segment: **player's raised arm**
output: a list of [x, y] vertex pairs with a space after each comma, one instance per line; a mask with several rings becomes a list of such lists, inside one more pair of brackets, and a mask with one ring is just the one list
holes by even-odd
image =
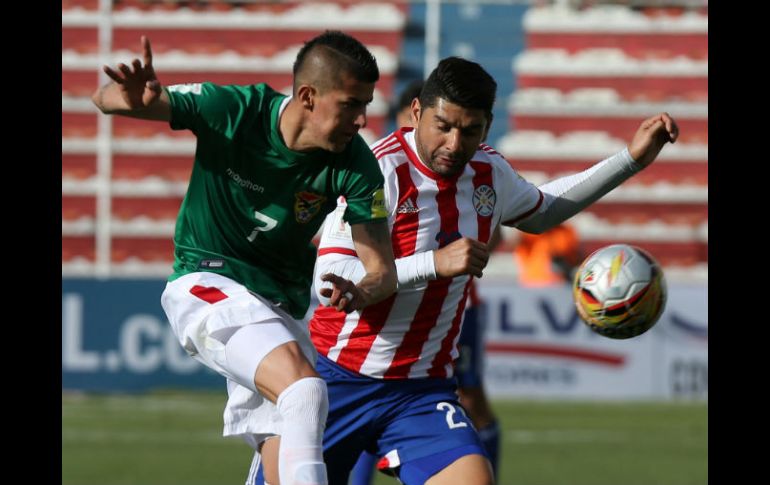
[[150, 41], [146, 36], [142, 36], [141, 40], [143, 51], [143, 62], [136, 58], [128, 65], [119, 62], [116, 69], [106, 65], [102, 67], [104, 72], [111, 78], [111, 82], [97, 89], [92, 96], [92, 101], [104, 114], [118, 114], [142, 119], [162, 121], [169, 121], [171, 112], [168, 96], [162, 89], [154, 71]]
[[533, 214], [521, 221], [514, 224], [508, 224], [530, 233], [541, 233], [563, 222], [587, 207], [602, 197], [651, 163], [657, 156], [666, 143], [674, 143], [679, 136], [679, 129], [673, 118], [667, 113], [661, 113], [642, 121], [628, 146], [620, 152], [600, 162], [581, 172], [553, 180], [538, 187], [543, 196], [543, 202]]

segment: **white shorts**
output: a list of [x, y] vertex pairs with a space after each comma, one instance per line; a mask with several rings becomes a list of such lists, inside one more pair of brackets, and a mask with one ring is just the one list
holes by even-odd
[[[253, 380], [257, 367], [265, 355], [277, 347], [289, 341], [296, 341], [311, 364], [315, 365], [317, 354], [310, 340], [305, 323], [296, 320], [276, 305], [253, 293], [232, 279], [211, 272], [197, 272], [188, 274], [168, 283], [161, 297], [161, 303], [173, 330], [183, 348], [192, 357], [227, 378], [228, 400], [224, 412], [224, 436], [241, 436], [254, 448], [267, 437], [281, 434], [281, 418], [274, 404], [264, 397], [256, 390]], [[276, 329], [269, 339], [254, 339], [249, 325], [272, 324]]]

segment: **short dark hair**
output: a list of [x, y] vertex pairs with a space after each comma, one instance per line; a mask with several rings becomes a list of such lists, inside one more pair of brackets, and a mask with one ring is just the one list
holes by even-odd
[[424, 84], [424, 80], [412, 80], [401, 93], [397, 101], [396, 110], [399, 111], [407, 107], [410, 107], [413, 99], [419, 96], [421, 91]]
[[[335, 83], [339, 81], [341, 72], [349, 73], [359, 82], [374, 83], [379, 79], [379, 71], [376, 60], [369, 50], [360, 42], [351, 36], [340, 31], [328, 30], [304, 44], [298, 53], [293, 66], [294, 86], [295, 94], [298, 86], [303, 80], [312, 79], [319, 82], [322, 78]], [[323, 58], [323, 72], [315, 72], [320, 70], [315, 66], [310, 66], [309, 60], [316, 56]]]
[[389, 111], [389, 117], [395, 119], [398, 114], [405, 108], [410, 107], [413, 99], [418, 97], [424, 84], [424, 80], [418, 79], [412, 81], [403, 89], [393, 105], [390, 106]]
[[492, 116], [492, 109], [495, 101], [497, 84], [491, 76], [477, 63], [458, 57], [449, 57], [440, 61], [438, 65], [431, 73], [426, 81], [419, 96], [420, 104], [423, 109], [435, 106], [438, 98], [441, 98], [464, 108], [484, 110], [491, 122]]

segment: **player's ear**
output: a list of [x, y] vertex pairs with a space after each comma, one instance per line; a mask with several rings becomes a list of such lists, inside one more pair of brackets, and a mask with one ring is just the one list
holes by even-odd
[[312, 85], [306, 84], [301, 84], [297, 90], [297, 100], [301, 103], [303, 107], [311, 111], [313, 110], [317, 91]]
[[410, 110], [410, 114], [412, 122], [412, 126], [416, 127], [421, 115], [421, 108], [419, 98], [415, 97], [412, 101]]

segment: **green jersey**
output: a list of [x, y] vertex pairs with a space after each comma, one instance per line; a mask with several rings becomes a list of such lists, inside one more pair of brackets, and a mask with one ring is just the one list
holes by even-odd
[[334, 153], [323, 150], [301, 153], [290, 150], [279, 135], [278, 122], [281, 106], [286, 97], [264, 84], [245, 86], [219, 86], [209, 83], [171, 86], [166, 88], [171, 104], [171, 128], [190, 129], [197, 137], [195, 160], [189, 185], [176, 222], [174, 271], [169, 281], [192, 272], [207, 271], [221, 274], [241, 283], [251, 291], [273, 302], [282, 304], [293, 317], [302, 319], [308, 307], [316, 249], [311, 242], [328, 213], [336, 208], [338, 195], [345, 196], [348, 205], [345, 218], [352, 224], [386, 219], [383, 190], [383, 177], [375, 158], [362, 138], [357, 134], [342, 153]]

